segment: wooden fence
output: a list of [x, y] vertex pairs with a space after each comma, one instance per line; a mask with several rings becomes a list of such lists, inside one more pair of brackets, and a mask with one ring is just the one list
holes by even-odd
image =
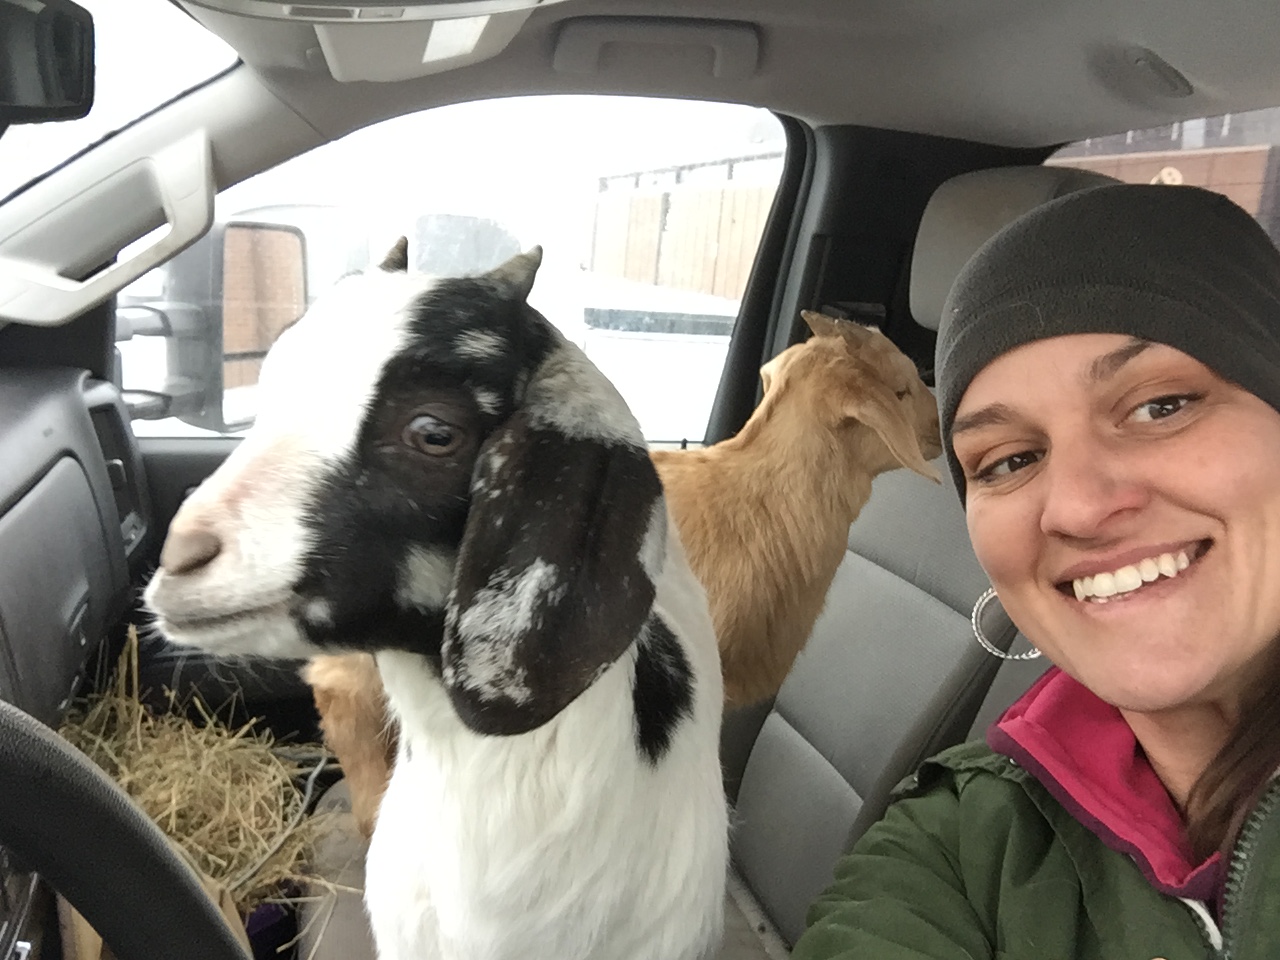
[[714, 185], [678, 184], [660, 188], [602, 192], [597, 202], [591, 264], [596, 273], [738, 300], [742, 295], [776, 190], [776, 184], [728, 182]]
[[1259, 145], [1061, 158], [1046, 161], [1052, 165], [1087, 169], [1115, 177], [1127, 183], [1159, 183], [1195, 185], [1223, 194], [1256, 217], [1270, 230], [1276, 211], [1275, 197], [1277, 174], [1272, 145]]

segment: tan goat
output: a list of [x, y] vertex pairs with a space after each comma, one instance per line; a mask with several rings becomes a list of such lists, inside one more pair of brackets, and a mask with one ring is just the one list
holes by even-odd
[[325, 741], [341, 765], [351, 799], [351, 810], [361, 834], [371, 837], [378, 809], [389, 778], [394, 759], [397, 739], [394, 724], [388, 712], [381, 678], [373, 655], [367, 652], [313, 657], [302, 670], [303, 679], [311, 686]]
[[652, 452], [693, 570], [707, 590], [720, 649], [727, 705], [743, 706], [776, 694], [812, 629], [846, 548], [849, 527], [871, 494], [874, 476], [902, 465], [937, 481], [939, 475], [927, 460], [941, 453], [935, 400], [920, 379], [913, 363], [877, 330], [807, 312], [802, 315], [816, 336], [781, 353], [760, 370], [765, 392], [761, 403], [737, 436], [702, 450]]
[[[693, 571], [706, 588], [721, 652], [727, 705], [739, 706], [765, 699], [777, 691], [812, 630], [846, 548], [848, 528], [870, 496], [874, 476], [903, 465], [937, 482], [938, 473], [928, 461], [941, 452], [936, 404], [911, 361], [878, 330], [805, 311], [813, 337], [782, 352], [762, 368], [763, 400], [737, 436], [705, 449], [652, 452]], [[327, 742], [344, 767], [360, 829], [369, 834], [394, 757], [394, 746], [383, 709], [380, 679], [370, 655], [354, 654], [314, 658], [303, 675], [313, 687]]]

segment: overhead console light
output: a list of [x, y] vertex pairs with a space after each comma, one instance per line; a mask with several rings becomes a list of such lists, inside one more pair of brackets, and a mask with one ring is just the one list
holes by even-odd
[[340, 82], [359, 81], [392, 82], [406, 80], [460, 67], [496, 56], [510, 43], [534, 9], [564, 0], [349, 0], [308, 0], [299, 4], [277, 0], [181, 0], [186, 4], [235, 15], [305, 23], [313, 27], [330, 74]]
[[434, 22], [422, 59], [424, 63], [446, 60], [467, 55], [474, 51], [491, 19], [489, 15]]

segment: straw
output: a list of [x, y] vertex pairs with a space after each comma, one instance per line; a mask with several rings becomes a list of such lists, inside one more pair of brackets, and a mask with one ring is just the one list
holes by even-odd
[[[287, 901], [290, 888], [301, 889], [314, 878], [305, 874], [314, 843], [323, 825], [320, 818], [306, 816], [315, 783], [329, 757], [320, 746], [282, 750], [269, 733], [254, 729], [254, 721], [233, 728], [196, 695], [183, 702], [167, 690], [167, 711], [151, 711], [140, 699], [137, 631], [132, 626], [111, 683], [75, 708], [60, 733], [119, 783], [151, 819], [182, 849], [195, 868], [229, 889], [243, 917], [261, 903]], [[198, 722], [188, 718], [188, 707], [198, 715]], [[302, 789], [297, 785], [304, 774], [309, 774]]]

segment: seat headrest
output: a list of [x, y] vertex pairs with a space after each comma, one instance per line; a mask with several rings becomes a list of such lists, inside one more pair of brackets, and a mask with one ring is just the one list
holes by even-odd
[[960, 175], [943, 183], [933, 194], [923, 214], [915, 242], [910, 279], [910, 307], [916, 322], [935, 331], [940, 323], [943, 306], [957, 275], [980, 246], [1006, 225], [1041, 204], [1080, 189], [1119, 182], [1114, 178], [1087, 170], [1049, 166], [1019, 166], [980, 170]]

